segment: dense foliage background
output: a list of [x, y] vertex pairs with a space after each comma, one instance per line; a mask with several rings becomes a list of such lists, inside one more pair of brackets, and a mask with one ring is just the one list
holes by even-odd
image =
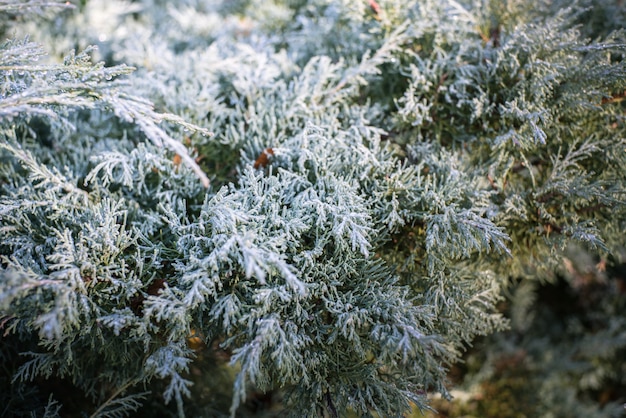
[[623, 417], [626, 398], [626, 216], [625, 193], [626, 141], [626, 7], [621, 0], [456, 0], [252, 0], [0, 1], [0, 406], [3, 416], [380, 416], [569, 417]]

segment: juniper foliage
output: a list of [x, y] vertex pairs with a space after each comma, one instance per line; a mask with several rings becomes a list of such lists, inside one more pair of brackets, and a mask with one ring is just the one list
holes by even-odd
[[[449, 396], [445, 373], [475, 337], [504, 329], [509, 323], [495, 307], [512, 278], [535, 284], [568, 272], [563, 256], [574, 247], [618, 265], [624, 230], [624, 97], [626, 77], [624, 32], [582, 24], [592, 9], [538, 1], [362, 1], [324, 0], [131, 2], [90, 0], [71, 5], [39, 1], [4, 2], [0, 70], [0, 187], [0, 316], [7, 413], [51, 415], [70, 413], [117, 417], [141, 410], [181, 415], [243, 415], [259, 407], [258, 392], [280, 397], [280, 411], [296, 416], [400, 416], [414, 406], [428, 410], [431, 392]], [[607, 360], [625, 346], [615, 324]], [[622, 324], [623, 313], [604, 313]]]

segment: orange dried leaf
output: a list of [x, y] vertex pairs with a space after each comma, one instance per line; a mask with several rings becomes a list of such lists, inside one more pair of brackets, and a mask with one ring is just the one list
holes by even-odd
[[188, 347], [195, 351], [198, 351], [206, 347], [206, 346], [202, 337], [200, 333], [199, 333], [194, 329], [192, 329], [190, 334], [187, 339]]
[[380, 13], [381, 9], [379, 4], [374, 0], [369, 0], [369, 5], [372, 11], [378, 16]]
[[257, 169], [266, 167], [269, 163], [269, 157], [274, 155], [274, 152], [272, 148], [267, 148], [263, 150], [259, 156], [255, 161], [254, 166], [253, 164], [254, 169]]
[[177, 167], [182, 163], [182, 158], [179, 154], [175, 154], [172, 160], [174, 165]]

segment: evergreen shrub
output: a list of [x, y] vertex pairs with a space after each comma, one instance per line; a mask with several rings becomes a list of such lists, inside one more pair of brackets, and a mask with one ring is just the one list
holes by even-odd
[[[501, 404], [481, 404], [478, 396], [453, 408], [481, 416], [619, 416], [626, 386], [624, 285], [625, 179], [626, 15], [621, 0], [546, 1], [542, 0], [192, 0], [80, 1], [0, 0], [0, 352], [0, 409], [5, 416], [327, 416], [396, 416], [431, 408], [433, 393], [451, 399], [450, 369], [464, 367], [464, 379], [453, 382], [467, 394], [477, 387], [485, 397], [504, 392]], [[509, 405], [511, 391], [531, 403], [525, 411]], [[479, 335], [478, 350], [465, 351]], [[451, 408], [437, 400], [436, 409]]]

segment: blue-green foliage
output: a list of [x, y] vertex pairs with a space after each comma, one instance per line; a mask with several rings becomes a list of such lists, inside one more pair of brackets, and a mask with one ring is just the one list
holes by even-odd
[[[294, 416], [401, 415], [412, 407], [428, 408], [428, 393], [448, 394], [445, 372], [474, 337], [503, 329], [508, 322], [495, 310], [502, 289], [511, 278], [546, 279], [564, 271], [563, 254], [574, 242], [603, 257], [620, 252], [624, 227], [624, 95], [626, 80], [624, 33], [612, 32], [593, 42], [583, 38], [576, 23], [585, 9], [566, 9], [538, 2], [368, 1], [91, 1], [51, 8], [38, 0], [3, 7], [3, 37], [12, 36], [0, 48], [0, 326], [7, 339], [0, 358], [10, 378], [12, 408], [26, 408], [23, 391], [31, 384], [38, 388], [30, 410], [46, 416], [65, 411], [114, 417], [167, 404], [171, 414], [245, 414], [254, 392], [280, 393], [282, 408]], [[214, 399], [197, 398], [202, 386], [232, 385], [230, 410]], [[68, 402], [68, 395], [40, 383], [43, 379], [72, 384], [84, 402]]]

